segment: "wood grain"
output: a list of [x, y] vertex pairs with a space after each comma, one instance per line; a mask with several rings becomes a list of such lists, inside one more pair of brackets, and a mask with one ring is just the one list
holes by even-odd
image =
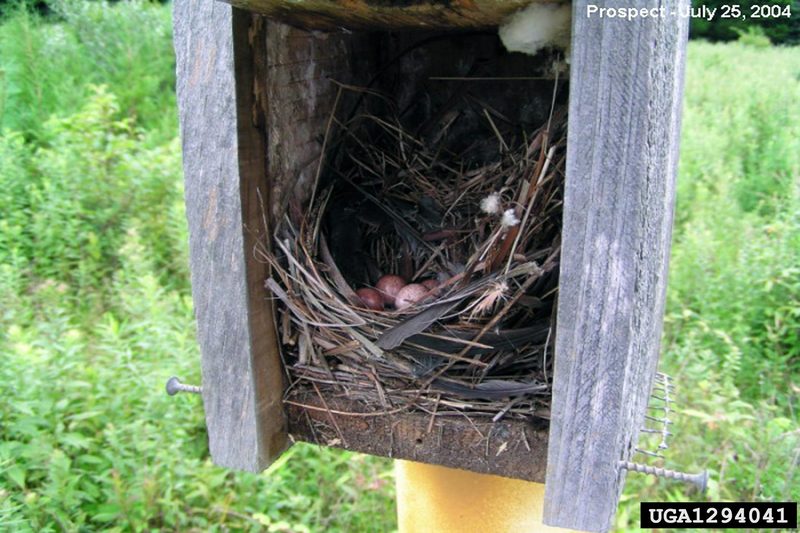
[[[574, 1], [567, 168], [553, 399], [546, 488], [545, 524], [583, 530], [603, 530], [610, 527], [625, 476], [617, 470], [618, 461], [632, 456], [658, 360], [673, 215], [687, 27], [687, 20], [674, 17], [627, 20], [587, 18], [587, 1]], [[686, 3], [681, 0], [664, 2], [667, 13]]]
[[263, 128], [263, 102], [256, 98], [258, 84], [254, 73], [257, 57], [265, 54], [264, 20], [221, 3], [202, 0], [176, 0], [174, 7], [174, 38], [177, 60], [177, 91], [181, 126], [193, 296], [202, 361], [203, 397], [211, 456], [217, 465], [252, 471], [263, 470], [287, 445], [286, 425], [281, 402], [283, 382], [271, 308], [262, 289], [267, 273], [263, 263], [252, 259], [255, 245], [265, 241], [260, 192], [266, 195], [266, 140]]
[[263, 14], [273, 19], [305, 29], [336, 31], [342, 28], [352, 30], [414, 30], [488, 28], [498, 26], [506, 17], [534, 2], [553, 3], [546, 0], [495, 0], [403, 1], [345, 0], [225, 0], [240, 8]]
[[[324, 404], [312, 393], [301, 399], [310, 409], [287, 404], [292, 439], [397, 459], [403, 459], [542, 483], [545, 478], [547, 451], [547, 424], [543, 421], [535, 422], [501, 420], [494, 423], [489, 419], [483, 421], [479, 419], [469, 420], [464, 416], [438, 417], [432, 420], [430, 415], [421, 412], [375, 415], [355, 401], [340, 397], [328, 397]], [[329, 413], [328, 409], [335, 411], [350, 412], [366, 411], [367, 416], [349, 416]]]
[[[318, 171], [324, 135], [337, 100], [338, 88], [334, 82], [347, 83], [353, 79], [353, 71], [351, 47], [355, 37], [341, 33], [314, 33], [296, 29], [278, 22], [269, 22], [266, 35], [267, 61], [264, 81], [267, 97], [266, 123], [268, 134], [268, 173], [272, 195], [272, 216], [277, 222], [291, 201], [300, 206], [308, 200]], [[343, 108], [343, 102], [339, 101], [338, 111]]]

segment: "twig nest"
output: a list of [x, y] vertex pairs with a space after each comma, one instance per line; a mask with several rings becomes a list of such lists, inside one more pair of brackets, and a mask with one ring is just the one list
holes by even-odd
[[428, 293], [428, 289], [422, 284], [408, 284], [401, 289], [397, 294], [395, 300], [395, 307], [399, 310], [405, 309], [422, 300]]
[[400, 276], [388, 274], [383, 276], [377, 281], [376, 286], [377, 290], [383, 298], [383, 302], [388, 305], [396, 305], [396, 296], [406, 284], [405, 279]]
[[[337, 131], [341, 138], [331, 140], [337, 154], [326, 158], [324, 187], [314, 191], [314, 202], [300, 210], [303, 198], [295, 198], [274, 239], [275, 250], [264, 250], [272, 270], [267, 285], [276, 298], [284, 359], [292, 385], [287, 394], [298, 408], [315, 408], [316, 399], [346, 397], [355, 414], [376, 414], [395, 404], [412, 413], [467, 416], [468, 420], [549, 418], [550, 407], [551, 329], [557, 294], [562, 216], [566, 116], [560, 109], [536, 131], [527, 124], [494, 123], [487, 109], [488, 122], [449, 104], [433, 113], [457, 111], [459, 122], [439, 140], [417, 139], [393, 112], [392, 100], [381, 96], [377, 108], [387, 109], [389, 119], [370, 115], [367, 109]], [[463, 357], [464, 350], [479, 353], [480, 357]], [[498, 136], [508, 148], [496, 151]], [[475, 148], [463, 150], [465, 141]]]
[[356, 293], [364, 307], [372, 310], [379, 311], [384, 309], [384, 301], [382, 295], [377, 290], [370, 288], [361, 288], [356, 291]]

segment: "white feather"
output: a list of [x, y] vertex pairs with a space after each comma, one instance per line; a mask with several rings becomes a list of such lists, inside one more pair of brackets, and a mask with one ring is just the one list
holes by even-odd
[[549, 46], [561, 48], [568, 52], [570, 43], [571, 29], [571, 4], [540, 4], [534, 3], [523, 9], [513, 14], [499, 29], [499, 34], [502, 41], [507, 50], [533, 55], [542, 49]]
[[509, 228], [518, 225], [520, 221], [517, 217], [515, 213], [514, 209], [507, 209], [503, 214], [501, 222], [502, 226]]
[[482, 211], [488, 214], [498, 214], [501, 208], [500, 205], [500, 197], [499, 193], [495, 192], [482, 199], [480, 203], [480, 207]]

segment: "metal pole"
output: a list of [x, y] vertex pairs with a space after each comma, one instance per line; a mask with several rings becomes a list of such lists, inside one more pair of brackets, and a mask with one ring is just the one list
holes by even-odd
[[448, 533], [490, 532], [495, 533], [516, 532], [563, 532], [568, 530], [543, 525], [542, 518], [545, 485], [518, 480], [419, 463], [397, 460], [395, 464], [398, 520], [399, 533], [427, 533], [431, 531]]

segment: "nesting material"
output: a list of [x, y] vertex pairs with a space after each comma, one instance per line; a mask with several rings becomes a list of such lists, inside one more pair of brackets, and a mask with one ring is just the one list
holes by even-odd
[[499, 35], [506, 49], [510, 51], [535, 55], [542, 49], [548, 47], [563, 49], [568, 57], [570, 47], [572, 6], [568, 4], [543, 4], [533, 3], [509, 17], [499, 29]]
[[[469, 133], [470, 142], [447, 143], [448, 129], [422, 137], [405, 128], [387, 97], [365, 93], [360, 98], [378, 101], [381, 115], [354, 111], [346, 121], [334, 117], [325, 141], [328, 150], [310, 205], [290, 209], [276, 233], [271, 253], [263, 253], [273, 269], [266, 286], [276, 300], [278, 329], [288, 382], [285, 402], [301, 406], [309, 394], [325, 399], [342, 397], [354, 402], [360, 415], [422, 411], [437, 416], [532, 419], [549, 419], [550, 382], [560, 240], [565, 148], [565, 116], [556, 109], [537, 131], [521, 131], [489, 109], [483, 109], [481, 127]], [[384, 299], [383, 309], [375, 295], [390, 284], [394, 293]], [[398, 290], [397, 275], [406, 286]]]

